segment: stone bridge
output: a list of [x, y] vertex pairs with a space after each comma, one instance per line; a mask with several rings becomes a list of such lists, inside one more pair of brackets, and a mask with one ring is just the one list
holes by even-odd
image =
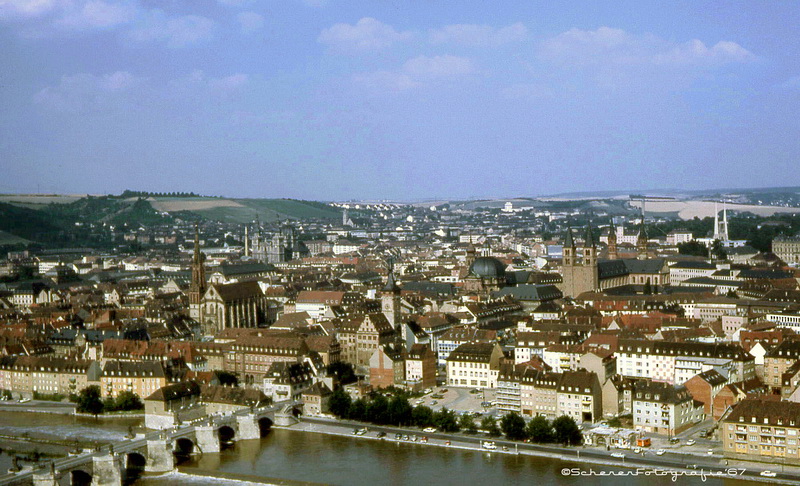
[[282, 402], [272, 406], [241, 410], [237, 412], [211, 416], [167, 430], [148, 433], [104, 446], [98, 450], [57, 460], [37, 469], [24, 468], [19, 472], [0, 475], [0, 485], [63, 486], [67, 485], [120, 486], [144, 473], [163, 473], [172, 471], [180, 461], [194, 454], [217, 453], [224, 447], [236, 441], [258, 439], [264, 436], [272, 426], [288, 426], [297, 422], [293, 411], [298, 402]]

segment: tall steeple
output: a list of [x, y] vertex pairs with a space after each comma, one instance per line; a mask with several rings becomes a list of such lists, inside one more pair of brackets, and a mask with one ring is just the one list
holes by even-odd
[[613, 217], [612, 216], [609, 229], [609, 233], [607, 242], [608, 252], [608, 259], [613, 260], [618, 259], [617, 238], [616, 229], [614, 223]]
[[245, 224], [244, 243], [244, 256], [248, 257], [251, 256], [250, 253], [250, 247], [249, 228], [249, 224]]
[[563, 253], [563, 266], [570, 266], [575, 265], [576, 261], [576, 250], [573, 236], [571, 227], [568, 227], [563, 246], [562, 255]]
[[189, 303], [190, 317], [201, 322], [202, 299], [206, 289], [205, 266], [205, 255], [200, 251], [199, 234], [199, 224], [195, 224], [195, 231], [193, 258], [191, 268], [192, 278], [190, 288], [188, 293], [189, 299]]
[[637, 239], [637, 259], [642, 260], [647, 259], [648, 243], [648, 236], [646, 231], [646, 227], [643, 218], [642, 221]]
[[596, 245], [593, 233], [591, 222], [590, 221], [587, 225], [586, 231], [584, 239], [583, 254], [583, 264], [590, 266], [596, 264]]

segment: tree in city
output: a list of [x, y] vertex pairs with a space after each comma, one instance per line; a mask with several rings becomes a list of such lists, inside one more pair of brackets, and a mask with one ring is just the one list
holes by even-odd
[[131, 391], [123, 391], [118, 394], [114, 404], [115, 410], [124, 411], [129, 411], [140, 410], [144, 408], [144, 404], [138, 395]]
[[501, 418], [501, 430], [508, 440], [523, 440], [526, 436], [525, 429], [526, 425], [524, 420], [521, 416], [514, 412], [510, 412]]
[[474, 434], [477, 430], [477, 426], [471, 413], [465, 413], [460, 417], [459, 422], [459, 426], [461, 430], [469, 434]]
[[412, 421], [412, 406], [409, 404], [408, 399], [403, 396], [395, 395], [390, 399], [388, 406], [388, 420], [391, 425], [409, 425]]
[[722, 244], [720, 240], [714, 240], [711, 250], [712, 255], [718, 260], [723, 260], [721, 261], [727, 260], [727, 252]]
[[414, 407], [411, 417], [413, 424], [419, 427], [427, 427], [433, 425], [433, 419], [434, 415], [432, 409], [423, 405]]
[[103, 402], [101, 398], [101, 388], [97, 385], [92, 385], [81, 390], [77, 397], [76, 408], [79, 413], [87, 413], [95, 415], [95, 416], [103, 412]]
[[352, 402], [350, 407], [348, 411], [347, 418], [358, 421], [365, 420], [367, 407], [367, 401], [363, 398], [359, 398]]
[[237, 376], [233, 373], [219, 370], [214, 372], [220, 385], [227, 386], [231, 386], [235, 387], [238, 386], [239, 381]]
[[565, 415], [563, 415], [553, 420], [552, 424], [554, 435], [554, 441], [564, 445], [578, 445], [582, 443], [582, 434], [578, 426], [573, 418]]
[[553, 434], [552, 427], [546, 417], [542, 416], [536, 416], [527, 424], [526, 429], [527, 436], [532, 442], [541, 443], [553, 442]]
[[457, 432], [460, 430], [457, 418], [454, 412], [444, 407], [439, 411], [434, 413], [433, 419], [433, 423], [435, 427], [444, 432]]
[[338, 361], [328, 365], [327, 370], [328, 375], [336, 378], [340, 384], [344, 385], [356, 382], [357, 378], [353, 366], [349, 363]]
[[493, 417], [489, 416], [485, 416], [481, 421], [480, 428], [485, 431], [489, 435], [495, 437], [500, 435], [501, 432], [497, 425], [496, 421]]
[[388, 412], [388, 401], [385, 396], [378, 394], [367, 403], [366, 410], [365, 420], [380, 425], [387, 424], [389, 419]]
[[678, 244], [678, 250], [679, 254], [686, 255], [700, 256], [707, 257], [708, 255], [708, 249], [704, 244], [700, 243], [695, 240], [692, 240], [684, 243]]
[[332, 414], [338, 418], [345, 418], [348, 416], [352, 402], [351, 396], [341, 388], [337, 388], [331, 395], [329, 399], [329, 409]]

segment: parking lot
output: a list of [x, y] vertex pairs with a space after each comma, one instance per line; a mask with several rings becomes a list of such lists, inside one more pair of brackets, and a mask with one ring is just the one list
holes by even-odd
[[441, 387], [437, 387], [419, 399], [412, 401], [412, 405], [425, 405], [435, 410], [439, 410], [444, 407], [457, 412], [476, 412], [484, 414], [495, 415], [497, 414], [496, 406], [483, 407], [482, 404], [494, 403], [496, 399], [496, 392], [493, 390], [488, 390], [476, 391], [471, 388]]

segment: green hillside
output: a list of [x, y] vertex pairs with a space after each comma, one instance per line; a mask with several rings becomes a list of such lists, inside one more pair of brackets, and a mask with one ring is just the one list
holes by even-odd
[[200, 209], [194, 209], [188, 211], [207, 219], [232, 223], [246, 223], [258, 219], [263, 222], [290, 219], [327, 219], [336, 220], [341, 218], [341, 212], [337, 209], [319, 202], [284, 199], [231, 199], [239, 206], [222, 206]]

